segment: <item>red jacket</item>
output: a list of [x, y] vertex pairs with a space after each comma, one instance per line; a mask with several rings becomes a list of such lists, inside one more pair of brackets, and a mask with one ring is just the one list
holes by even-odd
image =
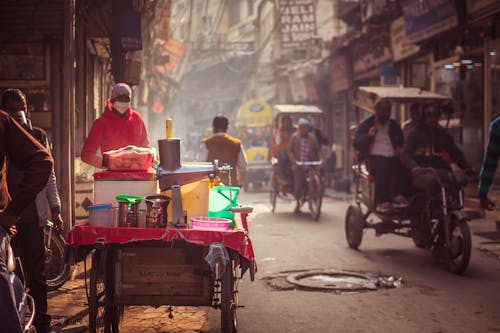
[[95, 120], [89, 133], [81, 153], [81, 160], [95, 167], [102, 168], [102, 156], [96, 154], [99, 149], [101, 153], [106, 151], [113, 150], [130, 145], [141, 147], [150, 147], [150, 143], [144, 122], [140, 114], [130, 108], [122, 115], [118, 114], [116, 111], [112, 111], [113, 108], [110, 100], [108, 100], [104, 113], [99, 118]]

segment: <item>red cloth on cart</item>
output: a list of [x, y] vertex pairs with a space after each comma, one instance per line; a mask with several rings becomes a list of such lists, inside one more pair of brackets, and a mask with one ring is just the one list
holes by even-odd
[[192, 229], [160, 228], [119, 228], [97, 227], [86, 225], [77, 225], [69, 232], [69, 245], [91, 245], [97, 242], [112, 243], [123, 243], [148, 240], [162, 240], [166, 242], [174, 240], [183, 240], [189, 243], [205, 246], [209, 246], [213, 243], [222, 243], [227, 247], [238, 252], [242, 256], [250, 260], [254, 259], [254, 253], [250, 237], [243, 231], [217, 231]]

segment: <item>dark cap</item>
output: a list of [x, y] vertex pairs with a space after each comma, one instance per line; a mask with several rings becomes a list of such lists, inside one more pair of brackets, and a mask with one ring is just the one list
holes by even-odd
[[212, 124], [212, 125], [214, 128], [223, 129], [227, 129], [229, 124], [228, 118], [226, 116], [222, 115], [217, 115], [219, 116], [214, 117]]
[[126, 97], [131, 98], [131, 89], [127, 84], [123, 83], [118, 83], [113, 87], [111, 95], [111, 99], [112, 101], [119, 97], [125, 96]]

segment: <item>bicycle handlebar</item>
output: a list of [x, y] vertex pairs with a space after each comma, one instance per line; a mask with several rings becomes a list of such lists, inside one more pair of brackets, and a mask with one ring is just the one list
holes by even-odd
[[319, 160], [321, 161], [296, 161], [296, 165], [301, 166], [318, 166], [322, 165], [323, 161]]

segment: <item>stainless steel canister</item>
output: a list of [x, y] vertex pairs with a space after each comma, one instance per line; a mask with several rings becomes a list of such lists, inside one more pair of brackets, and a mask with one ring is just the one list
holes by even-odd
[[171, 199], [167, 196], [161, 195], [151, 195], [144, 197], [146, 205], [146, 228], [159, 227], [167, 227], [167, 207]]

